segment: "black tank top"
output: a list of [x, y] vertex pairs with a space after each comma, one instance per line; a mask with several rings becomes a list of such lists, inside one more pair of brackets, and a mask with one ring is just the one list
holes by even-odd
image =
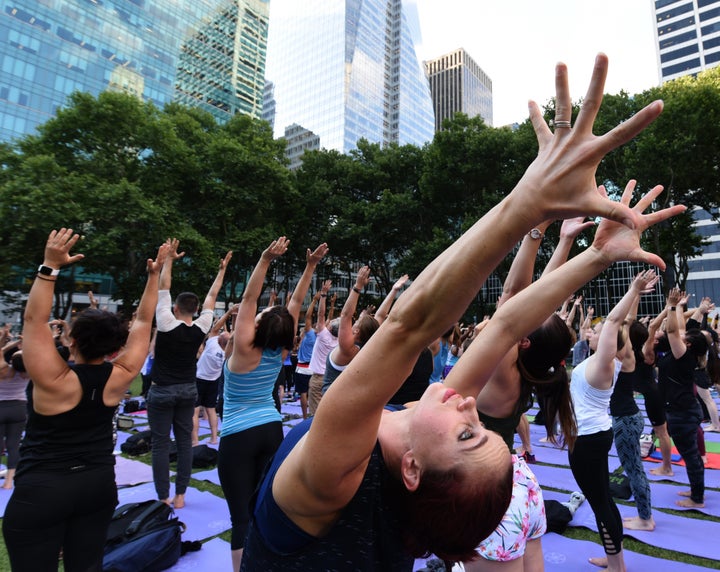
[[641, 374], [636, 370], [632, 372], [620, 372], [613, 390], [610, 401], [610, 412], [613, 417], [623, 417], [635, 415], [640, 411], [634, 398], [634, 388], [636, 384], [635, 379]]
[[29, 396], [28, 407], [29, 411], [25, 437], [21, 446], [17, 475], [32, 470], [69, 472], [83, 470], [102, 465], [114, 465], [115, 461], [113, 454], [113, 417], [117, 407], [107, 407], [103, 401], [103, 392], [113, 368], [112, 363], [106, 362], [99, 365], [75, 364], [71, 367], [77, 375], [82, 387], [82, 396], [78, 405], [72, 409], [61, 414], [46, 416], [34, 411], [31, 391]]

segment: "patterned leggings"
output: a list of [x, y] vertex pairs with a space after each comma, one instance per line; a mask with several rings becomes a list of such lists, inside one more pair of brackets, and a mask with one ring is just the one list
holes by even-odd
[[631, 489], [636, 504], [639, 517], [644, 520], [649, 520], [652, 516], [650, 486], [642, 464], [639, 440], [644, 424], [642, 413], [638, 412], [634, 415], [619, 417], [613, 417], [613, 430], [616, 449], [623, 468], [629, 479]]

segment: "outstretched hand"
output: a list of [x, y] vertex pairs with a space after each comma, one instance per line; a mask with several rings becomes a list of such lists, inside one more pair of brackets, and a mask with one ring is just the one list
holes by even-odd
[[561, 224], [560, 236], [563, 238], [575, 239], [585, 230], [596, 225], [594, 221], [585, 221], [586, 217], [582, 216], [563, 220], [562, 225]]
[[648, 269], [637, 274], [635, 277], [631, 286], [640, 294], [644, 294], [652, 292], [659, 280], [660, 276], [656, 273], [654, 269]]
[[271, 244], [264, 250], [262, 254], [262, 258], [268, 261], [272, 261], [281, 256], [287, 251], [290, 241], [286, 237], [282, 236], [277, 239], [271, 242]]
[[70, 251], [80, 238], [80, 235], [73, 233], [73, 230], [68, 228], [62, 228], [58, 231], [54, 230], [50, 233], [45, 247], [44, 258], [44, 264], [53, 268], [58, 269], [78, 261], [84, 258], [83, 254], [70, 255]]
[[326, 243], [321, 243], [312, 253], [308, 247], [306, 254], [306, 262], [309, 264], [313, 264], [317, 265], [327, 253], [330, 250]]
[[160, 272], [166, 260], [170, 253], [172, 247], [169, 242], [164, 242], [158, 249], [157, 255], [155, 260], [148, 258], [146, 268], [148, 274], [155, 274]]
[[174, 260], [178, 260], [185, 255], [185, 251], [178, 252], [179, 243], [179, 239], [175, 238], [168, 238], [166, 242], [169, 247], [166, 257], [166, 259]]
[[233, 250], [229, 250], [226, 254], [224, 258], [220, 261], [219, 270], [224, 271], [226, 270], [229, 263], [231, 259], [233, 254]]
[[[658, 255], [644, 251], [640, 245], [640, 236], [644, 230], [660, 222], [685, 211], [686, 207], [682, 205], [677, 205], [652, 213], [642, 214], [662, 191], [663, 187], [658, 185], [641, 197], [631, 210], [629, 206], [636, 181], [630, 179], [623, 193], [620, 203], [633, 212], [636, 222], [635, 228], [631, 228], [609, 219], [603, 219], [598, 227], [592, 247], [600, 250], [607, 259], [611, 262], [622, 260], [637, 261], [657, 266], [664, 270], [665, 263]], [[605, 195], [605, 190], [601, 185], [600, 192]]]
[[565, 219], [578, 216], [599, 216], [625, 224], [631, 228], [642, 224], [637, 211], [631, 210], [626, 204], [611, 201], [596, 187], [595, 174], [600, 161], [609, 152], [635, 137], [661, 113], [663, 106], [662, 101], [655, 101], [604, 135], [597, 136], [591, 131], [602, 100], [608, 65], [607, 55], [599, 54], [596, 59], [591, 81], [574, 126], [571, 126], [572, 114], [572, 104], [569, 92], [567, 69], [561, 62], [556, 68], [556, 109], [553, 132], [544, 120], [541, 110], [536, 103], [530, 101], [530, 118], [538, 140], [539, 148], [538, 156], [528, 169], [522, 179], [531, 194], [525, 199], [539, 207], [545, 217]]

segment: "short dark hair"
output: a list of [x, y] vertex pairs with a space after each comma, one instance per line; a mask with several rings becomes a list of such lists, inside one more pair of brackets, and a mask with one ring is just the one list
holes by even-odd
[[275, 349], [282, 348], [290, 350], [293, 349], [295, 334], [295, 324], [293, 318], [285, 306], [274, 306], [261, 314], [256, 330], [253, 342], [253, 347]]
[[[407, 549], [416, 558], [426, 557], [432, 554], [447, 562], [467, 561], [477, 559], [476, 547], [496, 529], [506, 512], [511, 500], [513, 484], [513, 464], [508, 462], [507, 467], [482, 477], [476, 473], [469, 476], [459, 465], [447, 470], [429, 469], [423, 470], [418, 488], [412, 493], [398, 479], [390, 478], [390, 501], [399, 512], [401, 520], [403, 538]], [[476, 471], [483, 471], [483, 467], [475, 467]]]
[[197, 295], [191, 292], [181, 292], [176, 298], [175, 305], [181, 313], [189, 315], [194, 315], [197, 313], [199, 306], [199, 299]]
[[11, 364], [13, 369], [18, 372], [21, 373], [27, 372], [24, 364], [22, 352], [17, 352], [12, 355], [11, 360]]
[[110, 355], [116, 352], [125, 345], [128, 335], [128, 327], [126, 322], [120, 318], [117, 314], [102, 310], [89, 308], [81, 312], [74, 320], [69, 335], [74, 341], [78, 352], [86, 359], [91, 360]]

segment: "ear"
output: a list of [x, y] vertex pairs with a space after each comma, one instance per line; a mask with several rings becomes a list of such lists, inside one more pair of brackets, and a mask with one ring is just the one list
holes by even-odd
[[410, 450], [403, 455], [401, 462], [401, 475], [404, 485], [410, 492], [414, 492], [419, 487], [420, 481], [421, 471], [413, 452]]
[[526, 337], [525, 337], [520, 340], [519, 345], [520, 349], [525, 349], [530, 348], [531, 344], [530, 340]]

